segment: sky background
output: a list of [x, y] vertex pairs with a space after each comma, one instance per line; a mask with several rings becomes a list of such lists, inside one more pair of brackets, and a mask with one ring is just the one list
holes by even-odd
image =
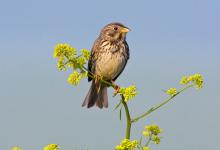
[[164, 130], [161, 144], [150, 148], [154, 150], [170, 150], [174, 149], [181, 150], [205, 150], [210, 149], [215, 150], [219, 149], [220, 125], [220, 98], [219, 94], [220, 74], [220, 2], [216, 0], [186, 0], [182, 1], [172, 0], [157, 0], [121, 1], [113, 0], [109, 1], [99, 0], [94, 1], [54, 0], [25, 0], [14, 1], [8, 0], [2, 0], [0, 7], [0, 99], [0, 150], [9, 150], [16, 144], [24, 150], [42, 150], [44, 146], [50, 143], [58, 143], [61, 150], [84, 150], [88, 148], [92, 150], [113, 149], [125, 135], [125, 120], [119, 121], [119, 111], [112, 111], [119, 99], [112, 97], [113, 90], [108, 90], [110, 107], [102, 110], [96, 108], [88, 109], [80, 107], [89, 88], [90, 84], [84, 79], [77, 88], [70, 85], [66, 81], [70, 72], [59, 72], [56, 68], [56, 61], [53, 57], [53, 48], [58, 43], [68, 43], [78, 49], [86, 48], [90, 49], [101, 28], [108, 23], [118, 21], [131, 28], [127, 36], [127, 41], [130, 47], [130, 59], [122, 75], [118, 78], [117, 83], [122, 86], [137, 85], [139, 95], [132, 101], [128, 103], [133, 117], [140, 114], [152, 106], [162, 101], [166, 96], [162, 90], [171, 87], [181, 88], [178, 84], [181, 76], [200, 73], [204, 76], [204, 87], [201, 91], [193, 88], [188, 90], [160, 109], [134, 125], [132, 129], [132, 139], [139, 139], [144, 126], [149, 124], [156, 123]]

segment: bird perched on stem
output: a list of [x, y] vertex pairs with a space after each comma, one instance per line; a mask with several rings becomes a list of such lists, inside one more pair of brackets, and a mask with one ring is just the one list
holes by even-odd
[[129, 28], [120, 23], [110, 23], [103, 28], [99, 36], [94, 43], [94, 44], [91, 51], [91, 55], [88, 64], [88, 74], [93, 75], [97, 78], [93, 79], [90, 77], [88, 77], [88, 81], [92, 81], [92, 84], [86, 97], [82, 105], [82, 106], [86, 106], [87, 104], [87, 108], [89, 108], [95, 105], [99, 107], [99, 108], [108, 107], [107, 85], [101, 82], [98, 78], [102, 78], [102, 79], [110, 82], [114, 82], [117, 79], [124, 69], [126, 65], [129, 58], [129, 47], [126, 41], [126, 35], [128, 31], [129, 33]]

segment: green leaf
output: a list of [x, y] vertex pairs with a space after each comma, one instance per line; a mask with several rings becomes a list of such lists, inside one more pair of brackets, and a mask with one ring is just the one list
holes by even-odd
[[139, 141], [140, 145], [142, 144], [142, 135]]
[[120, 109], [120, 121], [122, 118], [122, 106]]
[[114, 109], [114, 112], [118, 107], [119, 109], [120, 104], [121, 106], [121, 100], [116, 106]]

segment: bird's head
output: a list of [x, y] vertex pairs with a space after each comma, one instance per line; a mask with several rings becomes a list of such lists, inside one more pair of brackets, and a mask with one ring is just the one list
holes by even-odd
[[107, 25], [102, 29], [100, 36], [106, 40], [113, 42], [117, 42], [124, 41], [126, 37], [126, 33], [130, 31], [130, 29], [122, 24], [120, 23], [111, 23]]

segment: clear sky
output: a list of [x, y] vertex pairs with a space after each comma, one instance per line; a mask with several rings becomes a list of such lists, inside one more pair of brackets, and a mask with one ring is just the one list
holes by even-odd
[[99, 0], [88, 1], [60, 0], [25, 0], [14, 1], [8, 0], [2, 0], [0, 7], [0, 88], [0, 150], [10, 150], [14, 145], [18, 145], [24, 150], [41, 150], [48, 143], [58, 143], [62, 150], [85, 150], [87, 147], [92, 150], [112, 149], [124, 136], [125, 121], [119, 121], [118, 111], [112, 111], [119, 99], [112, 99], [112, 90], [108, 91], [110, 105], [108, 109], [99, 110], [98, 108], [86, 109], [80, 106], [91, 84], [85, 80], [81, 82], [79, 86], [73, 87], [66, 82], [69, 72], [59, 72], [56, 68], [56, 60], [52, 58], [54, 45], [61, 42], [66, 42], [79, 49], [84, 48], [90, 49], [94, 41], [97, 37], [102, 27], [110, 22], [117, 21], [121, 22], [133, 30], [127, 34], [127, 38], [130, 48], [131, 57], [124, 72], [116, 82], [122, 86], [133, 84], [137, 85], [139, 95], [129, 104], [133, 116], [141, 113], [166, 97], [162, 90], [171, 87], [178, 87], [179, 79], [184, 75], [200, 73], [204, 76], [205, 84], [202, 90], [191, 89], [179, 96], [173, 101], [147, 118], [135, 124], [132, 130], [132, 139], [139, 138], [144, 125], [156, 123], [164, 130], [162, 141], [160, 145], [151, 147], [155, 150], [168, 150], [172, 149], [183, 150], [197, 150], [218, 149], [220, 133], [220, 98], [219, 94], [220, 74], [220, 2], [216, 0], [157, 0], [121, 1], [113, 0], [109, 1]]

